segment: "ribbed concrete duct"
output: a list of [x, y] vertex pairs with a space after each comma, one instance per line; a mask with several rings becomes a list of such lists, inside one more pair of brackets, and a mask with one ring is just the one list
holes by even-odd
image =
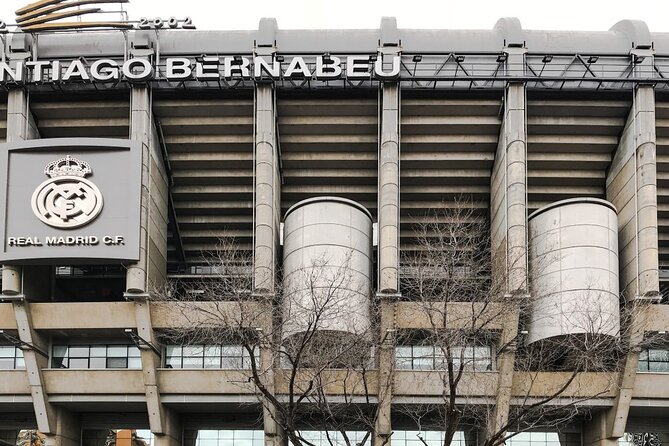
[[620, 326], [617, 211], [611, 203], [600, 199], [588, 198], [579, 198], [556, 202], [538, 210], [529, 216], [530, 248], [529, 254], [532, 307], [529, 329], [528, 343], [534, 342], [565, 335], [591, 334], [618, 335]]
[[365, 336], [370, 330], [370, 296], [372, 288], [372, 239], [373, 235], [371, 214], [359, 204], [346, 199], [334, 197], [319, 197], [299, 202], [288, 210], [285, 217], [284, 236], [284, 267], [283, 338], [314, 330], [335, 334]]

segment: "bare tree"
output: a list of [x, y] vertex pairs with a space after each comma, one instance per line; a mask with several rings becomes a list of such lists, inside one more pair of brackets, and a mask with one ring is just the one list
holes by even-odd
[[[585, 290], [578, 300], [582, 307], [556, 309], [578, 334], [553, 338], [527, 345], [523, 336], [533, 304], [527, 296], [506, 293], [507, 278], [491, 254], [490, 233], [485, 216], [478, 215], [467, 199], [460, 199], [456, 204], [432, 213], [414, 228], [416, 250], [404, 255], [402, 262], [402, 295], [414, 303], [415, 317], [422, 319], [425, 328], [398, 334], [399, 345], [420, 345], [428, 358], [412, 358], [419, 363], [404, 368], [426, 368], [438, 375], [443, 390], [438, 403], [406, 405], [403, 410], [417, 425], [419, 429], [444, 431], [443, 446], [450, 446], [458, 430], [466, 426], [486, 426], [478, 443], [487, 446], [502, 445], [513, 436], [532, 429], [554, 429], [584, 415], [584, 402], [613, 394], [627, 353], [639, 348], [645, 342], [641, 320], [643, 308], [621, 300], [620, 316], [598, 308], [598, 289]], [[494, 368], [497, 360], [510, 351], [514, 352], [513, 372], [516, 376], [508, 414], [500, 420], [495, 418], [497, 383], [486, 371]], [[404, 358], [396, 358], [400, 367]], [[419, 439], [427, 446], [427, 441], [419, 435]]]
[[[219, 249], [205, 257], [203, 269], [207, 274], [188, 281], [173, 281], [164, 289], [155, 291], [155, 304], [177, 314], [184, 324], [161, 334], [166, 342], [193, 345], [241, 345], [246, 352], [247, 370], [239, 371], [238, 385], [254, 392], [263, 408], [276, 423], [281, 433], [294, 445], [316, 446], [314, 438], [306, 433], [311, 430], [326, 431], [327, 440], [334, 445], [336, 436], [350, 446], [365, 442], [373, 436], [377, 413], [372, 400], [377, 391], [375, 380], [371, 378], [377, 326], [372, 323], [371, 289], [361, 289], [354, 279], [349, 257], [333, 259], [327, 253], [298, 269], [275, 286], [276, 292], [272, 294], [252, 294], [252, 254], [238, 249], [233, 239], [219, 243]], [[366, 433], [363, 438], [350, 438], [351, 427]]]

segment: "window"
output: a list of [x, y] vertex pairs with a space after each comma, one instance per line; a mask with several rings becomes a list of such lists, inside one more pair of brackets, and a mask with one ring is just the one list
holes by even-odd
[[184, 430], [184, 446], [264, 446], [264, 432], [261, 430]]
[[669, 373], [669, 350], [659, 349], [650, 349], [641, 351], [639, 360], [638, 371], [642, 372], [661, 373]]
[[24, 358], [23, 351], [16, 347], [12, 346], [0, 345], [0, 370], [8, 370], [25, 369], [25, 363]]
[[[443, 446], [444, 433], [441, 431], [394, 431], [392, 437], [393, 446], [426, 446]], [[465, 446], [465, 433], [462, 431], [456, 431], [450, 446]]]
[[506, 442], [507, 446], [581, 446], [581, 437], [579, 433], [568, 433], [546, 432], [524, 432], [516, 435]]
[[[433, 346], [427, 346], [416, 345], [412, 346], [398, 346], [395, 350], [395, 359], [397, 368], [407, 370], [443, 370], [448, 366], [444, 359], [442, 348]], [[459, 346], [451, 348], [451, 353], [455, 367], [459, 367], [461, 361], [463, 361], [466, 370], [483, 371], [493, 370], [492, 346]]]
[[[166, 352], [165, 364], [167, 368], [184, 369], [201, 369], [205, 368], [216, 369], [251, 369], [251, 358], [246, 349], [240, 345], [167, 345]], [[259, 363], [259, 350], [256, 348], [254, 352], [256, 363]]]
[[133, 345], [114, 345], [97, 344], [93, 345], [54, 345], [52, 352], [52, 368], [83, 369], [141, 369], [141, 358], [139, 349]]
[[[346, 446], [346, 442], [340, 431], [300, 431], [300, 435], [306, 440], [318, 446]], [[372, 436], [370, 435], [365, 439], [367, 432], [361, 431], [350, 431], [345, 433], [351, 444], [369, 446], [371, 445]], [[294, 444], [289, 441], [288, 445], [292, 446]]]

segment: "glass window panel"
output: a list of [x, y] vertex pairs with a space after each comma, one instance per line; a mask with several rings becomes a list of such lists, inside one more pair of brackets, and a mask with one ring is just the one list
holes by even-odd
[[22, 357], [20, 357], [16, 359], [16, 368], [19, 369], [25, 369], [25, 359]]
[[669, 372], [669, 363], [665, 362], [655, 362], [651, 361], [649, 365], [649, 370], [653, 372]]
[[203, 346], [201, 345], [191, 345], [189, 346], [183, 346], [183, 350], [182, 353], [184, 357], [187, 356], [203, 356]]
[[91, 358], [90, 361], [90, 368], [97, 369], [102, 369], [106, 368], [106, 363], [107, 359], [103, 357], [101, 358]]
[[649, 350], [649, 359], [652, 361], [665, 361], [665, 362], [669, 361], [669, 351], [665, 350], [662, 350], [653, 349]]
[[396, 365], [398, 369], [402, 369], [406, 370], [408, 369], [412, 369], [412, 362], [411, 358], [403, 359], [405, 358], [397, 358], [396, 361]]
[[19, 358], [23, 358], [24, 356], [24, 352], [20, 349], [17, 348], [16, 351], [16, 357]]
[[225, 439], [233, 439], [234, 437], [234, 431], [232, 430], [222, 430], [218, 431], [214, 431], [217, 432], [218, 438]]
[[182, 353], [182, 348], [181, 346], [173, 345], [167, 345], [166, 348], [166, 355], [169, 356], [180, 356]]
[[414, 357], [433, 357], [434, 355], [434, 347], [428, 346], [414, 346], [413, 351]]
[[70, 357], [68, 362], [69, 362], [68, 368], [72, 369], [84, 369], [88, 368], [88, 358], [74, 358]]
[[642, 350], [640, 353], [640, 360], [647, 360], [648, 358], [648, 354], [649, 354], [648, 350]]
[[104, 346], [91, 346], [90, 351], [90, 355], [93, 359], [93, 357], [103, 358], [107, 356], [107, 347], [103, 345]]
[[199, 439], [198, 441], [198, 445], [201, 446], [218, 446], [218, 440], [216, 439]]
[[107, 352], [107, 357], [122, 358], [126, 358], [128, 354], [128, 350], [127, 346], [121, 346], [115, 345], [117, 346], [109, 346]]
[[128, 346], [128, 357], [140, 357], [141, 355], [139, 348], [135, 346]]
[[399, 346], [401, 347], [396, 347], [395, 352], [396, 357], [401, 358], [411, 358], [412, 356], [412, 347], [410, 346]]
[[107, 368], [123, 368], [123, 369], [127, 368], [128, 364], [128, 359], [125, 357], [109, 357], [111, 358], [107, 358]]
[[240, 369], [243, 367], [242, 358], [240, 357], [236, 358], [232, 357], [222, 357], [221, 367], [225, 369]]
[[221, 357], [205, 357], [204, 360], [204, 368], [220, 368], [221, 361]]
[[0, 346], [0, 358], [14, 358], [15, 356], [16, 348], [13, 346]]
[[88, 358], [89, 356], [89, 346], [69, 346], [68, 349], [69, 357], [72, 358]]
[[68, 347], [66, 346], [54, 346], [53, 349], [53, 356], [56, 357], [66, 357], [68, 354]]
[[221, 346], [213, 345], [209, 345], [204, 347], [204, 355], [210, 357], [220, 357], [221, 355]]
[[181, 357], [170, 357], [166, 359], [166, 366], [177, 369], [181, 368]]
[[413, 361], [413, 368], [419, 370], [429, 370], [433, 368], [433, 359], [431, 358], [415, 358]]
[[128, 359], [128, 368], [131, 369], [140, 369], [142, 368], [141, 359], [142, 358], [136, 357], [132, 357]]
[[640, 361], [638, 365], [638, 370], [642, 372], [648, 372], [649, 370], [649, 365], [648, 361]]
[[488, 346], [480, 346], [474, 348], [474, 356], [477, 358], [487, 358], [491, 357], [491, 348]]
[[218, 437], [218, 432], [220, 431], [212, 430], [199, 430], [198, 433], [198, 438], [201, 439], [217, 439]]
[[201, 357], [184, 357], [183, 360], [183, 368], [203, 368], [203, 358]]

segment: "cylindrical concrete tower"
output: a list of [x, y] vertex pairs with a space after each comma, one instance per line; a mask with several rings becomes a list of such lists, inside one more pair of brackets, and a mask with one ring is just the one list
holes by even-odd
[[527, 342], [531, 343], [563, 335], [594, 334], [618, 336], [620, 326], [617, 211], [611, 203], [600, 199], [580, 198], [556, 202], [536, 211], [529, 216], [530, 248], [530, 285], [532, 301], [532, 309]]
[[283, 258], [284, 262], [283, 281], [284, 290], [283, 315], [283, 338], [314, 329], [335, 335], [351, 334], [357, 336], [366, 336], [370, 327], [370, 297], [372, 290], [372, 251], [373, 235], [371, 214], [359, 204], [346, 199], [334, 197], [320, 197], [302, 201], [289, 209], [285, 217]]

